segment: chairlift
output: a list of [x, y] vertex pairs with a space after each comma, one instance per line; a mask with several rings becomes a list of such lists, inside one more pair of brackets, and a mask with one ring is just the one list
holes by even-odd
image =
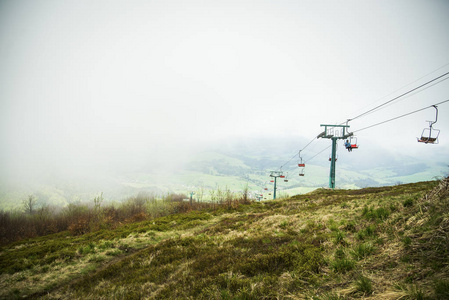
[[300, 154], [301, 151], [300, 150], [298, 155], [299, 157], [298, 167], [302, 167], [303, 168], [305, 167], [305, 163], [304, 163], [302, 158]]
[[278, 176], [281, 178], [285, 178], [285, 176], [283, 175]]
[[[332, 161], [332, 157], [333, 156], [329, 155], [329, 161]], [[335, 159], [336, 162], [338, 159], [338, 154]]]
[[264, 188], [264, 190], [268, 190], [268, 188]]
[[274, 180], [270, 180], [271, 183], [274, 183]]
[[438, 117], [438, 110], [437, 106], [433, 105], [433, 106], [436, 110], [436, 114], [435, 121], [426, 121], [429, 122], [429, 128], [426, 128], [422, 131], [421, 138], [417, 138], [418, 142], [424, 143], [426, 144], [430, 143], [431, 144], [437, 144], [439, 143], [438, 138], [440, 131], [441, 130], [433, 128], [433, 124], [437, 123]]
[[298, 167], [300, 167], [301, 168], [299, 174], [299, 176], [304, 176], [304, 173], [305, 163], [304, 163], [302, 158], [300, 154], [301, 151], [299, 151], [299, 156], [300, 162], [298, 163]]
[[346, 149], [350, 152], [353, 150], [351, 149], [358, 149], [359, 146], [357, 142], [357, 137], [353, 136], [350, 136], [345, 142], [344, 144]]

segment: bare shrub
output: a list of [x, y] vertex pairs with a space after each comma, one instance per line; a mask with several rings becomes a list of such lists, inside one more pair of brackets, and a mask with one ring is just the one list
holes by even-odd
[[91, 205], [76, 203], [70, 203], [66, 208], [58, 209], [43, 205], [38, 208], [34, 196], [30, 195], [25, 202], [28, 206], [22, 211], [8, 212], [0, 211], [0, 244], [5, 244], [22, 239], [35, 237], [68, 230], [74, 235], [79, 235], [105, 228], [115, 228], [125, 223], [136, 222], [148, 219], [160, 217], [172, 214], [188, 212], [194, 210], [213, 210], [223, 208], [234, 209], [243, 204], [249, 203], [247, 186], [241, 195], [234, 193], [227, 187], [223, 189], [219, 189], [210, 192], [211, 201], [183, 201], [188, 198], [185, 194], [169, 193], [158, 199], [152, 194], [140, 192], [137, 196], [126, 199], [120, 206], [103, 206], [103, 193], [94, 198]]
[[67, 220], [68, 226], [68, 230], [73, 234], [78, 235], [83, 234], [89, 232], [89, 225], [91, 216], [90, 211], [87, 205], [73, 204], [69, 204], [63, 212], [64, 215]]

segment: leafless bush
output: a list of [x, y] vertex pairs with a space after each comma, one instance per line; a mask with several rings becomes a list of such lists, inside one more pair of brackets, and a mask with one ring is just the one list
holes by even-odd
[[223, 190], [211, 191], [211, 201], [193, 202], [183, 200], [189, 198], [184, 194], [170, 193], [158, 199], [154, 195], [140, 192], [137, 196], [126, 199], [120, 206], [103, 206], [103, 195], [96, 196], [91, 205], [76, 203], [72, 203], [62, 209], [58, 209], [43, 205], [37, 208], [34, 197], [29, 197], [26, 203], [33, 205], [26, 210], [11, 212], [0, 211], [0, 244], [5, 244], [22, 239], [35, 237], [68, 230], [71, 234], [78, 235], [105, 228], [115, 228], [125, 223], [140, 221], [176, 213], [181, 213], [196, 210], [214, 210], [222, 207], [235, 208], [239, 205], [248, 202], [247, 190], [243, 192], [242, 197], [237, 197], [235, 193], [227, 188]]

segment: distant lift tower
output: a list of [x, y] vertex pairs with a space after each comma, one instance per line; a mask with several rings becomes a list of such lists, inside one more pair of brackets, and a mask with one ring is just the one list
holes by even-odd
[[333, 189], [335, 188], [335, 182], [336, 160], [336, 152], [337, 140], [342, 139], [346, 139], [352, 136], [354, 134], [347, 132], [349, 125], [329, 125], [321, 124], [320, 126], [324, 127], [324, 131], [317, 136], [317, 138], [327, 138], [332, 140], [332, 150], [331, 161], [329, 181], [329, 187]]
[[274, 177], [274, 188], [273, 199], [276, 199], [276, 192], [277, 188], [276, 186], [277, 182], [277, 178], [283, 176], [283, 172], [281, 171], [271, 171], [270, 177]]

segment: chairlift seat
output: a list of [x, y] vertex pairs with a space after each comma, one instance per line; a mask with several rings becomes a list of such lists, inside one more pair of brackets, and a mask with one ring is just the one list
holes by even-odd
[[288, 182], [288, 180], [286, 179], [284, 179], [284, 182]]
[[422, 138], [418, 139], [418, 142], [425, 143], [429, 143], [434, 144], [437, 140], [437, 138], [425, 137], [420, 137]]
[[430, 128], [425, 128], [422, 133], [421, 136], [421, 138], [417, 138], [418, 142], [424, 143], [437, 144], [438, 144], [438, 139], [440, 131], [439, 129], [432, 128], [432, 130], [428, 129]]
[[304, 176], [304, 174], [299, 174], [299, 176]]
[[351, 148], [354, 149], [358, 149], [358, 145], [354, 144], [351, 144]]
[[305, 167], [305, 164], [304, 163], [300, 163], [299, 165], [298, 163], [298, 167]]

